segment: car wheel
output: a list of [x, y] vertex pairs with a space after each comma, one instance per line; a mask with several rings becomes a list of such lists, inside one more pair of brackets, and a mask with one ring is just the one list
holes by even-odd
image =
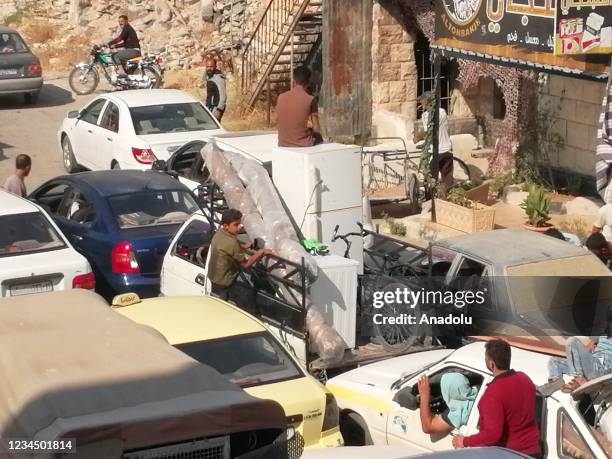
[[113, 161], [111, 165], [111, 169], [114, 170], [120, 170], [121, 168], [118, 162], [117, 161]]
[[37, 92], [33, 93], [28, 93], [24, 94], [24, 99], [26, 104], [31, 105], [36, 104], [38, 100], [39, 93]]
[[344, 442], [344, 446], [361, 446], [374, 445], [368, 428], [363, 418], [355, 412], [349, 412], [341, 415], [340, 424], [340, 429]]
[[67, 136], [64, 136], [61, 143], [62, 147], [62, 157], [65, 170], [69, 173], [73, 173], [79, 171], [80, 167], [75, 158], [71, 144]]

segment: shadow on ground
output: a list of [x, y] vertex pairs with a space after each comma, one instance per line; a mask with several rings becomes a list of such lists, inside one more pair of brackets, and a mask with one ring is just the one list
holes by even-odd
[[12, 148], [13, 148], [13, 145], [11, 145], [4, 143], [0, 141], [0, 161], [3, 161], [10, 158], [5, 154], [5, 150]]
[[8, 96], [4, 96], [0, 97], [0, 110], [17, 109], [22, 109], [26, 110], [47, 107], [54, 107], [69, 104], [75, 100], [73, 97], [71, 92], [52, 83], [45, 83], [36, 104], [26, 104], [23, 95], [19, 94]]

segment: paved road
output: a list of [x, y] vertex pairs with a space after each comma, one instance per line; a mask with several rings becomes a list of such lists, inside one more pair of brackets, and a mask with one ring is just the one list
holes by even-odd
[[56, 139], [57, 131], [63, 119], [68, 111], [81, 108], [90, 100], [98, 94], [105, 92], [100, 87], [94, 94], [86, 96], [77, 96], [73, 94], [68, 85], [66, 76], [46, 80], [38, 101], [36, 105], [32, 106], [24, 104], [22, 96], [0, 97], [0, 187], [8, 175], [14, 170], [14, 158], [21, 153], [28, 153], [33, 159], [33, 166], [31, 174], [25, 181], [29, 193], [46, 180], [65, 173], [63, 168], [60, 151]]

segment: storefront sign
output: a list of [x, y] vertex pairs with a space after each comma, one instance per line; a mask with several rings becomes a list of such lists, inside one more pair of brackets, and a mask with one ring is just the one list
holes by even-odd
[[[583, 18], [583, 29], [579, 48], [586, 47], [590, 50], [605, 43], [608, 23], [611, 19], [610, 8], [612, 0], [435, 0], [436, 39], [434, 43], [436, 47], [463, 51], [467, 54], [474, 53], [497, 61], [505, 59], [511, 62], [519, 62], [539, 68], [548, 68], [567, 69], [574, 74], [585, 73], [598, 75], [607, 73], [608, 60], [601, 56], [572, 56], [565, 53], [556, 53], [555, 26], [558, 10], [566, 7], [567, 14], [560, 19]], [[565, 21], [562, 33], [576, 35], [578, 28], [577, 22]], [[590, 13], [594, 13], [607, 19], [602, 20]], [[578, 9], [581, 4], [581, 14], [574, 14]]]
[[612, 0], [557, 0], [556, 33], [555, 54], [562, 55], [589, 54], [607, 54], [612, 53]]

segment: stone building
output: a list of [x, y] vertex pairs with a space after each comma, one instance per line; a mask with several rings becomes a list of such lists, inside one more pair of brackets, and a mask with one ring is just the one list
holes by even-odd
[[[449, 115], [451, 134], [470, 133], [484, 141], [484, 146], [494, 150], [491, 160], [491, 173], [500, 173], [512, 169], [525, 123], [529, 123], [530, 107], [549, 110], [552, 117], [559, 118], [552, 129], [563, 138], [563, 146], [551, 155], [550, 162], [553, 166], [592, 176], [594, 172], [594, 156], [598, 118], [605, 84], [555, 75], [542, 79], [533, 71], [462, 59], [446, 59], [442, 67], [441, 103]], [[430, 47], [434, 37], [435, 17], [431, 0], [378, 0], [357, 9], [357, 2], [349, 4], [338, 0], [330, 3], [344, 3], [343, 12], [361, 27], [360, 34], [367, 31], [361, 43], [365, 59], [370, 59], [370, 65], [361, 64], [362, 80], [359, 98], [371, 106], [371, 112], [364, 110], [365, 120], [359, 120], [359, 131], [369, 130], [371, 137], [399, 136], [411, 142], [416, 122], [420, 117], [417, 101], [422, 92], [433, 88], [434, 78]], [[323, 93], [327, 95], [328, 113], [340, 108], [332, 99], [339, 96], [342, 100], [342, 91], [334, 93], [334, 89], [324, 88]], [[340, 123], [338, 134], [342, 137], [350, 136], [351, 126]], [[371, 76], [371, 85], [365, 84], [366, 74]], [[324, 46], [333, 47], [331, 40]], [[354, 132], [359, 137], [364, 132]]]

